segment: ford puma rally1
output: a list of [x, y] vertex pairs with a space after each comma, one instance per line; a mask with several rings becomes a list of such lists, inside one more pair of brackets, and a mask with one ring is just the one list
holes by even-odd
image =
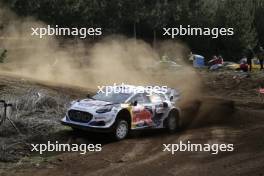
[[[108, 132], [112, 134], [115, 139], [120, 140], [124, 139], [128, 134], [130, 130], [147, 129], [155, 129], [166, 128], [170, 131], [174, 131], [180, 127], [180, 109], [176, 106], [179, 99], [179, 93], [174, 89], [168, 88], [164, 91], [156, 90], [151, 92], [146, 88], [128, 85], [120, 87], [123, 91], [116, 93], [116, 92], [109, 93], [99, 92], [92, 97], [85, 99], [73, 101], [65, 116], [61, 121], [63, 125], [69, 126], [74, 129], [78, 129], [99, 132]], [[129, 90], [128, 92], [123, 90]]]

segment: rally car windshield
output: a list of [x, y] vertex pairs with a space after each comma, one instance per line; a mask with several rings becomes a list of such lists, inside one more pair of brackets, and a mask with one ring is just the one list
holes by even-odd
[[122, 103], [126, 101], [132, 94], [126, 93], [108, 93], [110, 94], [102, 93], [98, 93], [92, 97], [93, 99], [103, 101], [117, 103]]

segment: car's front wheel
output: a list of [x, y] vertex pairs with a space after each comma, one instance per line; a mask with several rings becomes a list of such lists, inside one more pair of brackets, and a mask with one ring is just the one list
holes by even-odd
[[118, 119], [115, 126], [114, 131], [114, 136], [116, 140], [121, 140], [125, 138], [126, 138], [127, 134], [128, 136], [129, 129], [128, 122], [126, 120], [122, 119]]

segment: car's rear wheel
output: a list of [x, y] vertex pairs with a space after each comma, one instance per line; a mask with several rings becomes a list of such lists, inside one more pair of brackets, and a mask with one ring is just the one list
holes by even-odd
[[177, 114], [178, 113], [170, 113], [167, 120], [167, 128], [169, 131], [170, 132], [175, 132], [179, 127], [179, 118]]
[[122, 119], [118, 119], [115, 126], [114, 130], [113, 134], [114, 132], [114, 138], [117, 140], [121, 140], [125, 138], [126, 138], [127, 134], [128, 136], [129, 129], [128, 122], [126, 120]]

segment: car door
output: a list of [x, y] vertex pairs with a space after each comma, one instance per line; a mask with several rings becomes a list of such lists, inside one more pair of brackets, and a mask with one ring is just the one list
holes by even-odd
[[153, 110], [153, 115], [152, 119], [153, 123], [153, 126], [157, 128], [162, 128], [163, 121], [168, 110], [168, 108], [164, 106], [165, 97], [162, 96], [164, 95], [158, 95], [160, 94], [153, 93], [153, 94], [149, 96], [150, 100], [150, 101], [154, 107]]
[[136, 105], [132, 106], [132, 128], [136, 129], [139, 128], [144, 128], [153, 126], [152, 118], [153, 116], [153, 108], [149, 99], [149, 97], [147, 97], [145, 93], [138, 93], [130, 100], [130, 104], [131, 103], [137, 102]]

